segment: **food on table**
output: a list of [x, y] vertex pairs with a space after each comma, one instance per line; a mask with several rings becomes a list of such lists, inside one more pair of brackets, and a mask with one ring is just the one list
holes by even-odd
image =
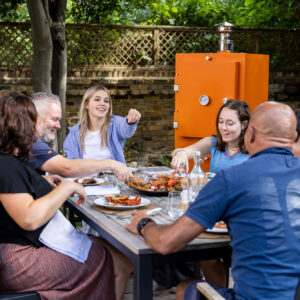
[[84, 178], [80, 179], [75, 179], [75, 182], [85, 185], [86, 184], [95, 184], [98, 182], [93, 178]]
[[105, 198], [111, 205], [119, 205], [128, 206], [139, 205], [141, 202], [141, 198], [138, 194], [135, 198], [128, 195], [125, 195], [117, 194], [115, 195], [106, 195]]
[[217, 222], [214, 226], [214, 228], [221, 228], [226, 229], [227, 227], [227, 225], [223, 222], [225, 221], [221, 221]]
[[147, 179], [147, 182], [138, 176], [135, 176], [130, 179], [127, 183], [128, 186], [142, 191], [159, 192], [166, 192], [176, 190], [182, 191], [181, 181], [183, 178], [179, 176], [175, 176], [174, 172], [172, 175], [160, 174], [156, 175]]

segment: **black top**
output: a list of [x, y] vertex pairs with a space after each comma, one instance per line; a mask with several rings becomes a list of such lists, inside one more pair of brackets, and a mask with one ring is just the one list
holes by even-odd
[[[53, 190], [48, 182], [32, 168], [24, 163], [16, 157], [0, 153], [0, 193], [30, 193], [34, 199], [38, 199]], [[34, 245], [37, 247], [44, 246], [38, 239], [41, 232], [47, 223], [41, 227], [33, 231], [27, 231], [18, 226], [14, 220], [8, 215], [1, 202], [0, 203], [0, 243], [11, 243], [23, 245]]]

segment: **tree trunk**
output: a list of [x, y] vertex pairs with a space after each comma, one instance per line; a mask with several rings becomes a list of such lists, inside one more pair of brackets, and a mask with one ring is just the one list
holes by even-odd
[[31, 74], [33, 88], [35, 92], [51, 92], [51, 76], [52, 48], [52, 41], [50, 29], [50, 20], [48, 8], [48, 0], [43, 0], [37, 1], [27, 0], [27, 5], [31, 21], [32, 40], [34, 53], [33, 58]]
[[50, 15], [53, 22], [51, 27], [51, 31], [53, 44], [52, 74], [52, 93], [58, 95], [60, 99], [62, 108], [62, 113], [61, 128], [58, 132], [57, 138], [58, 150], [61, 151], [64, 138], [66, 134], [66, 109], [65, 111], [66, 103], [66, 95], [67, 73], [67, 51], [65, 35], [65, 16], [67, 0], [58, 0], [50, 3]]

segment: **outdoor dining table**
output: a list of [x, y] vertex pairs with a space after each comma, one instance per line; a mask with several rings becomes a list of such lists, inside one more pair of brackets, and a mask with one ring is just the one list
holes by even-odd
[[[176, 253], [165, 255], [160, 254], [150, 249], [145, 243], [142, 237], [131, 233], [124, 228], [125, 224], [130, 222], [130, 216], [127, 216], [102, 212], [94, 208], [93, 201], [100, 196], [88, 196], [85, 205], [76, 205], [76, 197], [70, 198], [65, 202], [65, 207], [69, 212], [69, 216], [71, 223], [75, 222], [74, 216], [83, 220], [95, 230], [99, 232], [100, 236], [105, 239], [116, 248], [132, 260], [133, 264], [133, 294], [135, 300], [145, 300], [152, 299], [152, 275], [153, 269], [157, 266], [169, 263], [175, 263], [191, 261], [196, 262], [203, 260], [218, 258], [222, 258], [227, 265], [230, 261], [231, 251], [229, 244], [229, 236], [214, 238], [196, 238], [182, 249]], [[169, 224], [172, 222], [167, 214], [167, 195], [163, 196], [155, 196], [143, 195], [141, 196], [151, 201], [152, 206], [161, 207], [162, 209], [159, 214], [152, 216], [156, 223], [161, 224]], [[170, 170], [166, 167], [147, 167], [144, 171], [159, 172]], [[136, 191], [128, 187], [122, 186], [121, 194], [137, 195]]]

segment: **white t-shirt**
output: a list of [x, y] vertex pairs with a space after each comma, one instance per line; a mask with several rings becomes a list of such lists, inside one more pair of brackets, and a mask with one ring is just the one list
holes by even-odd
[[103, 147], [104, 146], [100, 146], [101, 136], [99, 132], [100, 131], [92, 132], [88, 130], [85, 137], [84, 145], [83, 158], [86, 159], [93, 159], [97, 160], [108, 159], [113, 159], [113, 158], [107, 146]]

